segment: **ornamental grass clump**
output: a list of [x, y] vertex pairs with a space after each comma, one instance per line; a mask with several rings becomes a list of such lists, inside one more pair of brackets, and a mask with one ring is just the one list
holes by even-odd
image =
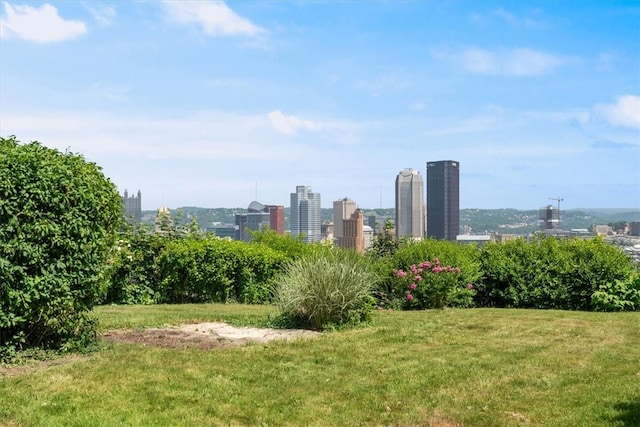
[[319, 248], [308, 255], [290, 262], [286, 267], [277, 284], [276, 291], [276, 302], [283, 316], [298, 324], [302, 324], [317, 330], [325, 329], [329, 326], [340, 326], [359, 323], [369, 319], [374, 303], [371, 293], [378, 276], [371, 270], [370, 265], [362, 256], [352, 251]]
[[473, 304], [474, 288], [472, 284], [462, 285], [459, 280], [461, 269], [457, 267], [442, 265], [437, 257], [431, 261], [424, 261], [418, 264], [412, 264], [407, 271], [400, 269], [393, 271], [396, 292], [404, 295], [403, 309], [423, 309], [432, 308], [441, 309], [448, 305], [469, 306]]

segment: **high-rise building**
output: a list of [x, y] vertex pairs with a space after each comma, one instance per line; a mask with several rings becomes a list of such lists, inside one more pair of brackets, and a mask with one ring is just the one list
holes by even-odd
[[321, 197], [320, 193], [313, 193], [310, 186], [296, 186], [296, 193], [291, 193], [290, 226], [291, 236], [296, 237], [301, 234], [305, 235], [304, 240], [308, 243], [321, 241]]
[[284, 227], [285, 221], [284, 206], [280, 205], [265, 205], [265, 209], [269, 212], [270, 218], [270, 229], [275, 231], [279, 235], [284, 235]]
[[273, 230], [279, 234], [284, 234], [284, 206], [272, 205], [264, 205], [256, 201], [252, 201], [248, 207], [246, 214], [236, 214], [235, 218], [236, 234], [235, 236], [236, 240], [250, 241], [252, 237], [251, 231], [259, 231], [265, 228]]
[[405, 236], [417, 238], [423, 238], [425, 230], [424, 186], [422, 177], [419, 172], [411, 169], [405, 169], [397, 175], [395, 186], [395, 233], [397, 238]]
[[350, 216], [348, 219], [343, 220], [342, 225], [342, 235], [337, 237], [337, 246], [346, 249], [352, 249], [361, 254], [364, 253], [365, 246], [364, 237], [364, 215], [360, 209], [356, 209]]
[[559, 211], [553, 205], [549, 205], [539, 209], [539, 221], [541, 230], [556, 230], [560, 229], [560, 216]]
[[339, 238], [343, 236], [343, 222], [349, 219], [356, 210], [357, 206], [356, 202], [352, 200], [345, 197], [345, 198], [338, 200], [333, 202], [333, 230], [334, 240], [337, 246], [338, 244]]
[[141, 192], [139, 189], [136, 197], [135, 195], [129, 196], [127, 191], [125, 188], [123, 202], [125, 213], [127, 220], [133, 220], [137, 222], [140, 222], [142, 218], [141, 201]]
[[426, 172], [427, 170], [427, 236], [439, 239], [454, 241], [459, 233], [459, 162], [455, 161], [448, 160], [444, 161], [427, 162]]

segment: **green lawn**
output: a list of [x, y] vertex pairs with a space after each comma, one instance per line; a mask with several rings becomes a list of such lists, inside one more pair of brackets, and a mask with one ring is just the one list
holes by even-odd
[[[131, 344], [104, 343], [100, 351], [65, 363], [0, 374], [0, 425], [62, 425], [66, 426], [133, 425], [199, 426], [204, 425], [416, 425], [447, 426], [640, 426], [640, 313], [607, 313], [490, 309], [461, 309], [438, 311], [376, 313], [372, 325], [359, 329], [325, 333], [317, 338], [210, 350], [161, 348]], [[273, 309], [262, 306], [222, 305], [99, 307], [96, 311], [103, 330], [222, 320], [238, 324], [258, 324], [265, 321]]]

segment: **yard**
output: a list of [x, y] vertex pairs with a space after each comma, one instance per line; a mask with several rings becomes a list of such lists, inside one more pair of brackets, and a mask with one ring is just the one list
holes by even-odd
[[[400, 425], [457, 426], [640, 426], [640, 312], [614, 313], [495, 309], [454, 309], [418, 311], [377, 311], [371, 324], [357, 329], [325, 332], [311, 337], [263, 342], [238, 342], [218, 337], [219, 345], [202, 345], [163, 333], [168, 326], [220, 321], [242, 326], [265, 326], [274, 309], [265, 305], [204, 304], [198, 305], [104, 306], [95, 309], [103, 338], [99, 349], [92, 353], [19, 366], [0, 367], [0, 425], [63, 425], [67, 426], [108, 425]], [[129, 333], [131, 340], [106, 338]], [[151, 339], [149, 327], [165, 339]]]

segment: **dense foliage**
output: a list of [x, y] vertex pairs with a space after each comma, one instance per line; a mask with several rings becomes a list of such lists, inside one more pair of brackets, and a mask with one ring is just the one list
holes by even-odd
[[640, 273], [636, 273], [626, 280], [617, 280], [612, 283], [610, 282], [601, 284], [598, 290], [592, 295], [592, 305], [594, 310], [599, 311], [640, 311]]
[[159, 287], [160, 279], [157, 262], [161, 253], [173, 237], [160, 233], [151, 233], [147, 227], [139, 227], [135, 229], [130, 228], [127, 233], [121, 233], [115, 247], [112, 250], [109, 265], [109, 285], [103, 303], [127, 304], [150, 304], [157, 303], [160, 299], [160, 291]]
[[95, 336], [94, 321], [87, 314], [105, 290], [104, 267], [108, 252], [113, 245], [116, 230], [122, 217], [122, 202], [116, 188], [102, 173], [100, 168], [79, 155], [47, 148], [36, 142], [22, 144], [13, 137], [0, 139], [0, 353], [8, 356], [18, 349], [29, 347], [52, 348], [74, 348], [87, 346]]
[[504, 307], [535, 308], [549, 308], [579, 310], [593, 310], [592, 297], [596, 291], [605, 292], [608, 287], [619, 281], [625, 281], [631, 276], [634, 266], [630, 258], [621, 251], [598, 238], [587, 240], [577, 239], [559, 240], [552, 238], [540, 238], [528, 243], [521, 239], [501, 244], [488, 244], [481, 252], [482, 271], [485, 276], [477, 288], [477, 301], [480, 305]]
[[275, 275], [279, 272], [287, 257], [281, 252], [259, 244], [247, 244], [243, 242], [223, 240], [213, 237], [211, 238], [188, 238], [169, 242], [158, 259], [158, 272], [160, 277], [159, 302], [166, 303], [221, 302], [235, 301], [246, 303], [264, 303], [270, 301], [272, 293], [272, 285]]
[[[366, 271], [374, 273], [376, 285], [367, 285], [380, 308], [413, 309], [482, 306], [595, 310], [639, 310], [637, 280], [631, 280], [634, 264], [623, 252], [599, 239], [575, 239], [561, 240], [539, 237], [530, 242], [519, 240], [479, 247], [432, 239], [397, 241], [385, 233], [362, 261], [368, 264]], [[289, 236], [282, 236], [268, 230], [255, 233], [252, 243], [224, 240], [200, 233], [193, 228], [153, 234], [143, 228], [124, 234], [113, 251], [111, 266], [111, 282], [105, 302], [118, 303], [167, 303], [236, 301], [254, 303], [272, 302], [274, 280], [290, 261], [299, 261], [298, 268], [308, 267], [310, 279], [317, 269], [313, 262], [325, 265], [327, 248], [320, 245], [310, 245]], [[327, 278], [338, 270], [327, 267]], [[402, 271], [408, 276], [398, 276]]]
[[403, 270], [394, 270], [394, 291], [398, 294], [405, 293], [403, 308], [408, 309], [425, 309], [432, 308], [441, 309], [448, 305], [462, 306], [466, 307], [473, 306], [473, 296], [475, 292], [471, 283], [464, 285], [458, 280], [461, 273], [461, 268], [441, 264], [437, 257], [430, 261], [424, 261], [417, 264], [412, 264], [407, 271]]
[[[482, 277], [478, 248], [472, 245], [462, 245], [449, 241], [429, 239], [419, 241], [409, 240], [400, 242], [399, 247], [390, 254], [373, 260], [383, 278], [376, 290], [376, 295], [382, 307], [399, 308], [403, 307], [420, 308], [430, 308], [448, 306], [458, 306], [467, 307], [473, 305], [469, 284], [475, 285]], [[435, 264], [435, 259], [441, 266], [457, 269], [458, 273], [452, 275], [438, 269], [436, 274], [432, 268], [423, 276], [424, 282], [409, 281], [397, 275], [398, 271], [410, 272], [422, 263], [429, 262]], [[414, 297], [422, 294], [422, 298], [411, 301], [407, 300], [408, 287], [412, 283], [420, 284], [418, 292]]]
[[377, 276], [371, 268], [371, 264], [362, 256], [353, 251], [328, 248], [318, 248], [313, 253], [289, 263], [285, 268], [284, 273], [279, 279], [276, 289], [276, 301], [283, 315], [316, 329], [323, 329], [330, 325], [356, 324], [368, 319], [374, 304], [371, 292], [377, 281]]
[[272, 231], [257, 232], [252, 243], [220, 239], [211, 234], [198, 233], [197, 228], [181, 229], [174, 226], [160, 233], [152, 233], [144, 226], [121, 233], [117, 246], [113, 249], [110, 264], [110, 285], [103, 303], [135, 304], [206, 302], [223, 302], [266, 303], [271, 301], [273, 296], [272, 284], [276, 275], [280, 273], [285, 262], [310, 254], [315, 247], [288, 236], [281, 236]]

